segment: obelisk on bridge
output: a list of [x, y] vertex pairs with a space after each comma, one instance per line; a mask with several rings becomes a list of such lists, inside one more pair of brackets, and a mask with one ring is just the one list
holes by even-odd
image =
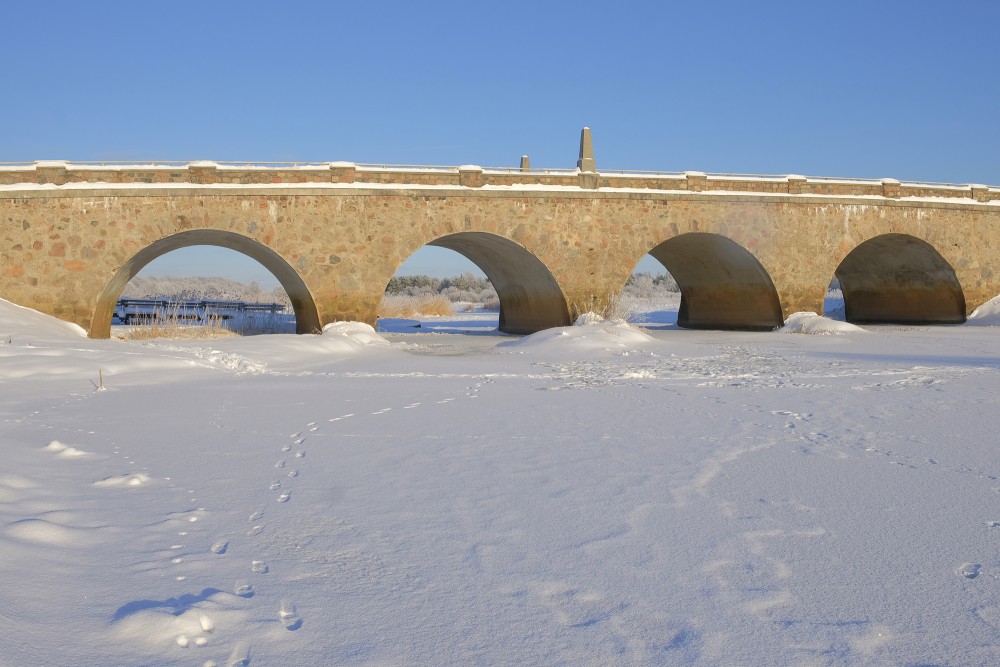
[[579, 156], [577, 167], [581, 172], [596, 172], [596, 163], [594, 153], [590, 127], [584, 127], [581, 132], [581, 136]]

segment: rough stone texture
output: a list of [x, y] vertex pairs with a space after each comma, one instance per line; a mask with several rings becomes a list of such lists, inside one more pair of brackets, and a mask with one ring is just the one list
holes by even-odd
[[[707, 256], [696, 284], [740, 300], [741, 286], [728, 262], [745, 254], [771, 278], [783, 316], [800, 309], [821, 312], [826, 288], [846, 255], [866, 240], [891, 232], [921, 239], [953, 268], [969, 311], [1000, 292], [1000, 194], [993, 188], [919, 188], [929, 200], [916, 200], [905, 182], [887, 198], [883, 182], [817, 182], [799, 177], [762, 179], [718, 179], [700, 174], [643, 176], [597, 174], [599, 190], [580, 189], [578, 175], [460, 170], [380, 170], [337, 163], [309, 169], [232, 169], [207, 165], [123, 170], [45, 166], [23, 170], [0, 170], [0, 180], [16, 183], [103, 181], [90, 188], [0, 188], [0, 297], [79, 323], [95, 336], [107, 335], [113, 303], [125, 282], [155, 256], [179, 244], [212, 243], [251, 254], [273, 271], [297, 303], [297, 315], [310, 327], [348, 318], [373, 323], [384, 288], [398, 266], [421, 246], [439, 241], [477, 258], [485, 273], [507, 276], [501, 296], [508, 330], [527, 331], [568, 321], [575, 313], [603, 306], [622, 287], [641, 256], [671, 239], [693, 232], [720, 235], [743, 250]], [[561, 292], [561, 300], [549, 288], [518, 284], [504, 264], [516, 260], [523, 267], [541, 265]], [[912, 272], [913, 288], [932, 292], [939, 287]], [[510, 244], [477, 243], [490, 235], [506, 239]], [[690, 324], [712, 325], [693, 311]], [[214, 230], [210, 236], [189, 235], [200, 230]], [[271, 186], [266, 183], [303, 183], [297, 186]], [[542, 191], [537, 185], [567, 186]], [[540, 281], [546, 272], [527, 272]], [[817, 189], [836, 196], [817, 196]]]

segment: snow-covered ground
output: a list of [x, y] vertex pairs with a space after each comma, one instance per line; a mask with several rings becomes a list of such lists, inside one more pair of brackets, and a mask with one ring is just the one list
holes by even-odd
[[74, 327], [0, 300], [0, 665], [1000, 665], [1000, 353], [1000, 330], [987, 327], [868, 327], [862, 333], [804, 314], [787, 329], [831, 335], [684, 331], [671, 324], [669, 311], [653, 315], [646, 330], [610, 322], [552, 330], [522, 338], [498, 335], [484, 315], [390, 325], [389, 330], [425, 333], [375, 333], [362, 325], [339, 325], [318, 336], [265, 336], [204, 341], [89, 341]]

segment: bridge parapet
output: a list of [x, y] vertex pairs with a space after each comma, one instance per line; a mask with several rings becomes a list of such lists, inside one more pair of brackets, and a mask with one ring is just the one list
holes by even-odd
[[184, 163], [121, 164], [44, 161], [27, 164], [0, 164], [0, 186], [67, 185], [71, 184], [154, 185], [175, 184], [214, 185], [336, 184], [361, 186], [365, 184], [480, 188], [548, 188], [646, 190], [670, 192], [706, 192], [857, 197], [965, 199], [981, 203], [1000, 201], [1000, 187], [975, 184], [947, 184], [898, 181], [894, 179], [849, 179], [787, 175], [714, 174], [701, 172], [644, 172], [622, 171], [582, 172], [578, 169], [485, 168], [473, 165], [454, 167], [356, 164], [349, 162], [303, 163], [233, 163], [200, 161]]

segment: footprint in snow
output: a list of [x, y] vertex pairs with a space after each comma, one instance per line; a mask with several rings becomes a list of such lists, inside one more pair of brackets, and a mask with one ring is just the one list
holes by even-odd
[[253, 560], [251, 564], [251, 571], [257, 574], [265, 574], [269, 572], [269, 567], [265, 561], [259, 560]]
[[306, 457], [306, 453], [304, 450], [300, 450], [295, 453], [295, 458], [301, 459]]
[[237, 645], [233, 650], [226, 664], [229, 667], [245, 667], [250, 664], [250, 654], [249, 647], [242, 645]]
[[263, 530], [263, 525], [255, 525], [247, 531], [247, 536], [251, 537], [259, 535]]
[[277, 503], [287, 503], [290, 499], [291, 495], [291, 491], [286, 491], [279, 495], [277, 499]]
[[281, 482], [277, 480], [275, 480], [269, 485], [268, 489], [271, 491], [275, 491], [281, 488]]
[[281, 448], [282, 453], [283, 452], [287, 452], [290, 451], [291, 447], [291, 445], [286, 445]]
[[955, 573], [968, 579], [974, 579], [979, 575], [981, 568], [981, 564], [977, 563], [964, 563], [956, 569]]
[[213, 544], [210, 548], [211, 553], [218, 555], [222, 555], [225, 554], [229, 546], [227, 541], [220, 541]]
[[417, 403], [413, 403], [409, 405], [404, 406], [403, 410], [404, 409], [411, 409], [417, 407], [421, 405], [418, 401]]
[[258, 510], [249, 515], [248, 520], [252, 522], [263, 518], [264, 514], [264, 510]]
[[280, 459], [282, 460], [277, 461], [274, 466], [275, 469], [280, 469], [285, 467], [286, 463], [285, 459]]
[[299, 473], [298, 469], [294, 469], [290, 471], [289, 471], [287, 476], [290, 478], [294, 478], [298, 476], [300, 474]]
[[286, 629], [290, 631], [298, 630], [302, 625], [302, 619], [297, 613], [294, 603], [284, 600], [281, 605], [279, 616]]
[[253, 597], [255, 593], [253, 585], [245, 581], [236, 581], [234, 585], [234, 594], [240, 597], [247, 598]]

